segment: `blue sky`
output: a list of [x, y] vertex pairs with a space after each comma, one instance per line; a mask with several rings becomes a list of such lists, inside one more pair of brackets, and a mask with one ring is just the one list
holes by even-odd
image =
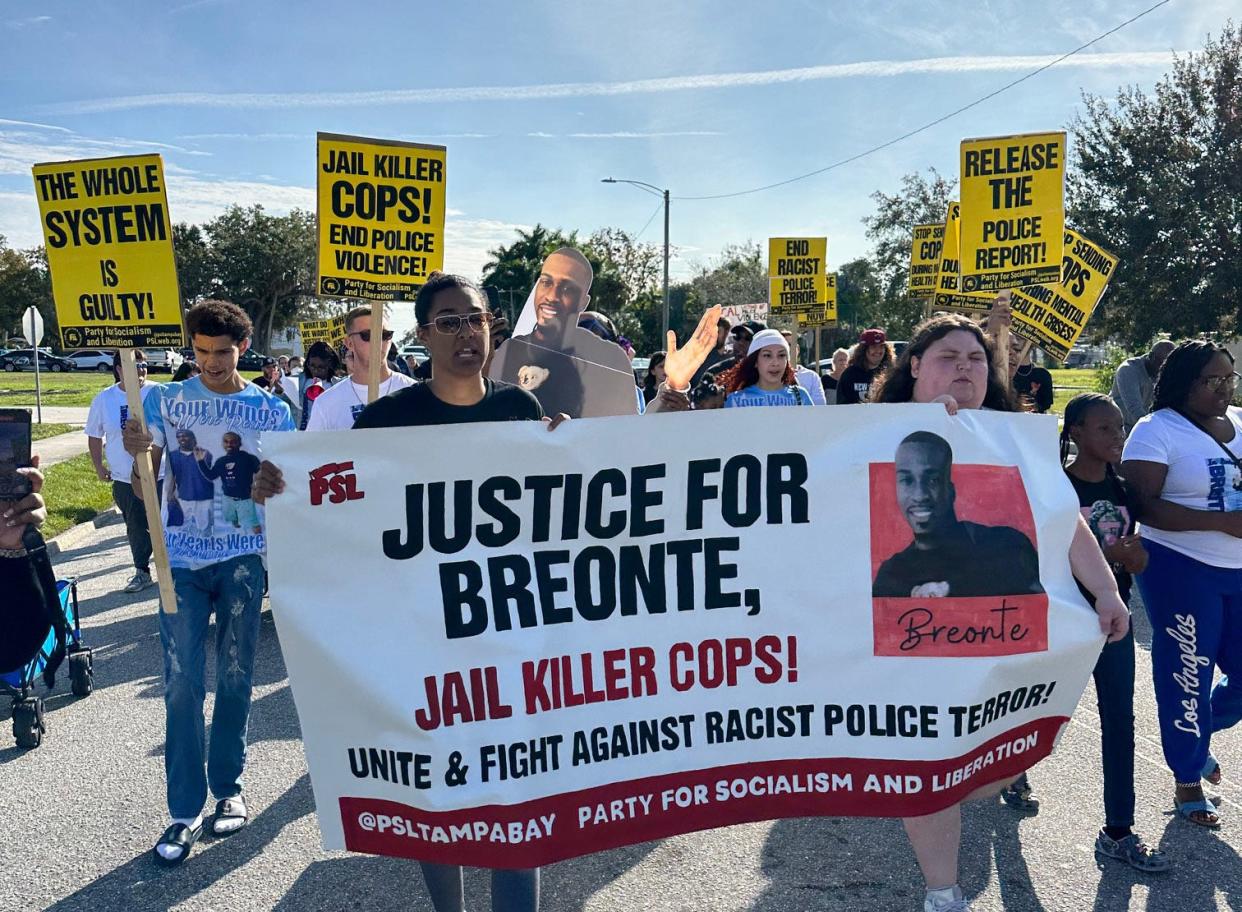
[[[675, 197], [731, 192], [788, 178], [874, 146], [959, 107], [1122, 22], [1156, 0], [1052, 0], [1039, 4], [1007, 2], [732, 3], [724, 0], [422, 4], [361, 0], [351, 3], [196, 0], [162, 3], [97, 0], [9, 1], [0, 16], [0, 233], [20, 247], [41, 241], [29, 165], [40, 161], [160, 150], [168, 168], [170, 204], [174, 220], [205, 221], [231, 203], [313, 208], [314, 136], [317, 130], [444, 143], [449, 149], [447, 268], [476, 276], [489, 248], [512, 238], [514, 226], [550, 225], [585, 233], [610, 224], [636, 233], [654, 213], [659, 200], [632, 187], [600, 184], [609, 175], [670, 187]], [[1054, 68], [980, 107], [855, 164], [776, 190], [728, 200], [672, 203], [673, 276], [684, 276], [727, 243], [803, 234], [829, 236], [829, 264], [835, 265], [868, 251], [860, 219], [871, 211], [870, 192], [897, 189], [901, 174], [933, 166], [953, 176], [961, 138], [1063, 128], [1085, 90], [1111, 96], [1124, 83], [1150, 89], [1176, 52], [1195, 49], [1237, 9], [1235, 0], [1174, 0], [1093, 48], [1089, 57]], [[644, 242], [662, 239], [658, 214], [642, 234]]]

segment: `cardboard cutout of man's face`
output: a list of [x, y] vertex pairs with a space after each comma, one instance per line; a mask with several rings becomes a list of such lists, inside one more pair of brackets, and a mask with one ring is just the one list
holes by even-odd
[[551, 332], [567, 325], [577, 325], [577, 315], [588, 307], [590, 299], [591, 273], [582, 263], [564, 254], [554, 253], [546, 257], [534, 291], [535, 314], [537, 326], [544, 332]]
[[899, 445], [895, 458], [897, 503], [916, 538], [933, 535], [946, 529], [955, 521], [954, 504], [955, 493], [951, 480], [951, 461], [941, 448], [924, 442], [910, 442]]

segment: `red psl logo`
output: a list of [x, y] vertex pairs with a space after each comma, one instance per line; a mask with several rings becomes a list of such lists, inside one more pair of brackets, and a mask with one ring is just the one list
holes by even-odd
[[357, 489], [357, 481], [352, 461], [337, 463], [329, 463], [311, 471], [309, 484], [311, 505], [321, 505], [326, 494], [330, 503], [340, 503], [350, 500], [362, 499], [366, 493]]

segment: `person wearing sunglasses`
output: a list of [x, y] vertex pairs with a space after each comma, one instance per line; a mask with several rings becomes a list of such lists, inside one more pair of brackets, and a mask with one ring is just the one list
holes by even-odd
[[[495, 421], [543, 420], [552, 431], [570, 416], [562, 414], [546, 418], [537, 398], [522, 388], [482, 376], [490, 351], [493, 314], [487, 309], [487, 298], [475, 284], [460, 276], [433, 272], [416, 297], [415, 308], [419, 340], [427, 347], [435, 367], [432, 379], [403, 388], [370, 404], [358, 417], [354, 429], [403, 427]], [[493, 912], [536, 912], [539, 904], [539, 869], [492, 870], [491, 896]], [[464, 906], [463, 870], [460, 866], [422, 862], [421, 866], [435, 912], [461, 912]], [[284, 491], [283, 475], [278, 467], [265, 459], [254, 481], [252, 496], [259, 504]], [[453, 455], [429, 449], [424, 458], [451, 460]]]
[[[1148, 565], [1136, 578], [1151, 623], [1153, 676], [1164, 757], [1174, 777], [1176, 811], [1188, 822], [1218, 830], [1221, 810], [1204, 796], [1203, 779], [1214, 785], [1221, 781], [1221, 767], [1210, 751], [1212, 735], [1242, 720], [1242, 410], [1232, 404], [1239, 380], [1229, 350], [1208, 341], [1188, 341], [1176, 346], [1164, 361], [1156, 380], [1151, 413], [1138, 420], [1123, 449], [1121, 472], [1135, 493]], [[1225, 675], [1213, 686], [1215, 668]]]
[[[352, 428], [356, 419], [368, 404], [368, 388], [371, 347], [371, 317], [369, 305], [352, 309], [345, 317], [345, 336], [344, 345], [349, 355], [346, 362], [349, 370], [348, 377], [325, 391], [317, 399], [306, 429], [310, 431], [329, 430], [346, 430]], [[404, 374], [392, 371], [387, 362], [380, 365], [379, 397], [383, 397], [414, 384], [415, 380]], [[383, 341], [388, 342], [394, 333], [386, 328], [383, 333]]]

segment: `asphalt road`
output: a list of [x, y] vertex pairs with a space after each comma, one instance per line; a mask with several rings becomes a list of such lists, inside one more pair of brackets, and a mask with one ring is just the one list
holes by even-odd
[[[291, 693], [270, 614], [265, 614], [257, 668], [247, 778], [252, 825], [229, 839], [200, 842], [188, 862], [174, 870], [156, 868], [149, 849], [166, 824], [162, 759], [163, 725], [155, 589], [134, 597], [117, 593], [131, 571], [122, 527], [114, 523], [76, 540], [58, 559], [59, 575], [79, 578], [87, 641], [95, 649], [96, 693], [85, 699], [73, 698], [64, 679], [49, 702], [49, 730], [43, 746], [27, 753], [12, 745], [8, 700], [0, 700], [0, 911], [50, 909], [60, 912], [153, 912], [157, 910], [427, 910], [431, 908], [415, 863], [322, 852]], [[1242, 768], [1242, 732], [1219, 735], [1213, 746], [1228, 776], [1220, 789], [1225, 827], [1215, 835], [1172, 817], [1172, 782], [1161, 758], [1146, 645], [1149, 635], [1139, 609], [1138, 758], [1138, 829], [1169, 852], [1178, 867], [1168, 876], [1143, 876], [1113, 861], [1100, 869], [1091, 848], [1102, 814], [1097, 717], [1090, 688], [1057, 751], [1031, 774], [1043, 807], [1037, 817], [1024, 817], [994, 802], [966, 809], [961, 881], [975, 909], [1026, 912], [1237, 910], [1242, 907], [1242, 865], [1235, 848], [1242, 839], [1242, 791], [1229, 774]], [[890, 820], [796, 819], [698, 833], [557, 864], [543, 872], [545, 910], [754, 910], [761, 912], [808, 910], [920, 910], [922, 883], [899, 822]], [[469, 909], [486, 909], [487, 875], [470, 871], [467, 880]]]

